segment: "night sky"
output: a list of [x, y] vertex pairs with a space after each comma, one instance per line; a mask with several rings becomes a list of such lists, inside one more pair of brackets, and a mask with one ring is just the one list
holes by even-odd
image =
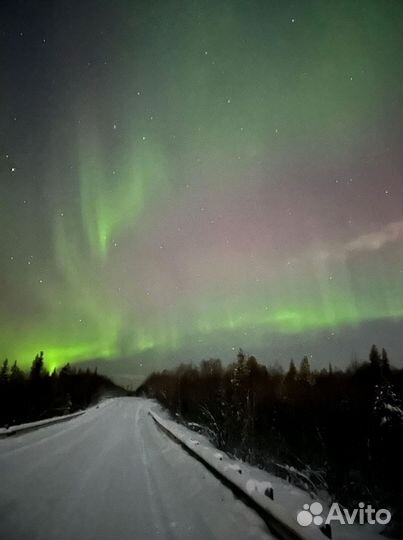
[[105, 369], [119, 376], [139, 376], [154, 368], [212, 356], [229, 360], [241, 346], [264, 362], [277, 361], [284, 365], [307, 354], [315, 367], [346, 364], [355, 356], [365, 358], [373, 341], [386, 347], [393, 363], [402, 365], [403, 277], [402, 40], [403, 4], [398, 0], [137, 1], [133, 0], [27, 1], [2, 1], [0, 9], [0, 246], [0, 355], [27, 367], [38, 350], [44, 350], [49, 367], [96, 358]]

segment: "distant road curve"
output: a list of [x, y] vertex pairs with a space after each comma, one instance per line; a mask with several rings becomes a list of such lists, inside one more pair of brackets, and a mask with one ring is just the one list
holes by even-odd
[[119, 398], [108, 401], [77, 418], [22, 435], [0, 440], [0, 538], [10, 540], [230, 540], [269, 540], [274, 539], [261, 519], [239, 500], [198, 462], [157, 429], [148, 413], [148, 401], [137, 398]]

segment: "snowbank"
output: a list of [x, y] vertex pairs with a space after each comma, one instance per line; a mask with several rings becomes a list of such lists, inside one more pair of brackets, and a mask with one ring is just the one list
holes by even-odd
[[81, 415], [86, 411], [79, 411], [74, 413], [50, 418], [34, 422], [26, 423], [9, 427], [10, 428], [0, 428], [0, 438], [4, 438], [16, 434], [25, 433], [39, 428], [48, 426], [49, 425], [66, 421]]
[[[279, 538], [286, 540], [327, 540], [327, 536], [316, 525], [312, 524], [306, 527], [301, 527], [298, 523], [296, 517], [305, 504], [310, 504], [316, 500], [321, 503], [326, 513], [329, 508], [326, 499], [314, 498], [307, 492], [291, 484], [286, 480], [248, 464], [231, 458], [223, 452], [217, 450], [205, 436], [190, 429], [170, 419], [166, 411], [155, 402], [149, 413], [161, 429], [201, 462], [226, 485], [258, 513]], [[342, 525], [332, 522], [331, 530], [332, 540], [380, 540], [385, 537], [380, 535], [383, 526], [359, 525]]]
[[326, 540], [326, 536], [316, 527], [310, 527], [303, 530], [284, 507], [270, 497], [274, 495], [272, 483], [266, 481], [260, 482], [251, 478], [248, 470], [243, 468], [243, 464], [235, 462], [222, 453], [201, 444], [187, 433], [184, 427], [172, 421], [164, 419], [151, 410], [150, 414], [158, 426], [169, 436], [175, 440], [219, 478], [249, 505], [255, 509], [273, 531], [281, 538], [285, 540]]

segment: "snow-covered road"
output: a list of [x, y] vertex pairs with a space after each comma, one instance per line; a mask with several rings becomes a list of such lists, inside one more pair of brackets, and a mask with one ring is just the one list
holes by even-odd
[[239, 500], [197, 461], [156, 428], [155, 424], [148, 414], [149, 402], [136, 398], [121, 398], [106, 401], [98, 408], [91, 409], [81, 416], [64, 423], [53, 425], [29, 433], [0, 440], [0, 538], [10, 540], [177, 540], [273, 539], [263, 521]]

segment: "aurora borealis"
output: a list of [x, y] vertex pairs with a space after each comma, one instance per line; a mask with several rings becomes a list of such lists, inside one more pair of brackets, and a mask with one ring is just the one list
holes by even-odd
[[5, 1], [1, 14], [0, 221], [0, 352], [4, 356], [28, 366], [36, 352], [43, 349], [50, 366], [96, 358], [108, 365], [124, 357], [124, 373], [145, 373], [155, 358], [198, 360], [207, 356], [229, 357], [241, 346], [265, 359], [273, 349], [278, 360], [287, 362], [291, 353], [312, 354], [318, 365], [349, 360], [345, 353], [364, 355], [376, 338], [388, 349], [395, 364], [401, 362], [403, 259], [402, 65], [401, 61], [403, 8], [400, 1], [147, 1], [76, 1], [70, 2]]

